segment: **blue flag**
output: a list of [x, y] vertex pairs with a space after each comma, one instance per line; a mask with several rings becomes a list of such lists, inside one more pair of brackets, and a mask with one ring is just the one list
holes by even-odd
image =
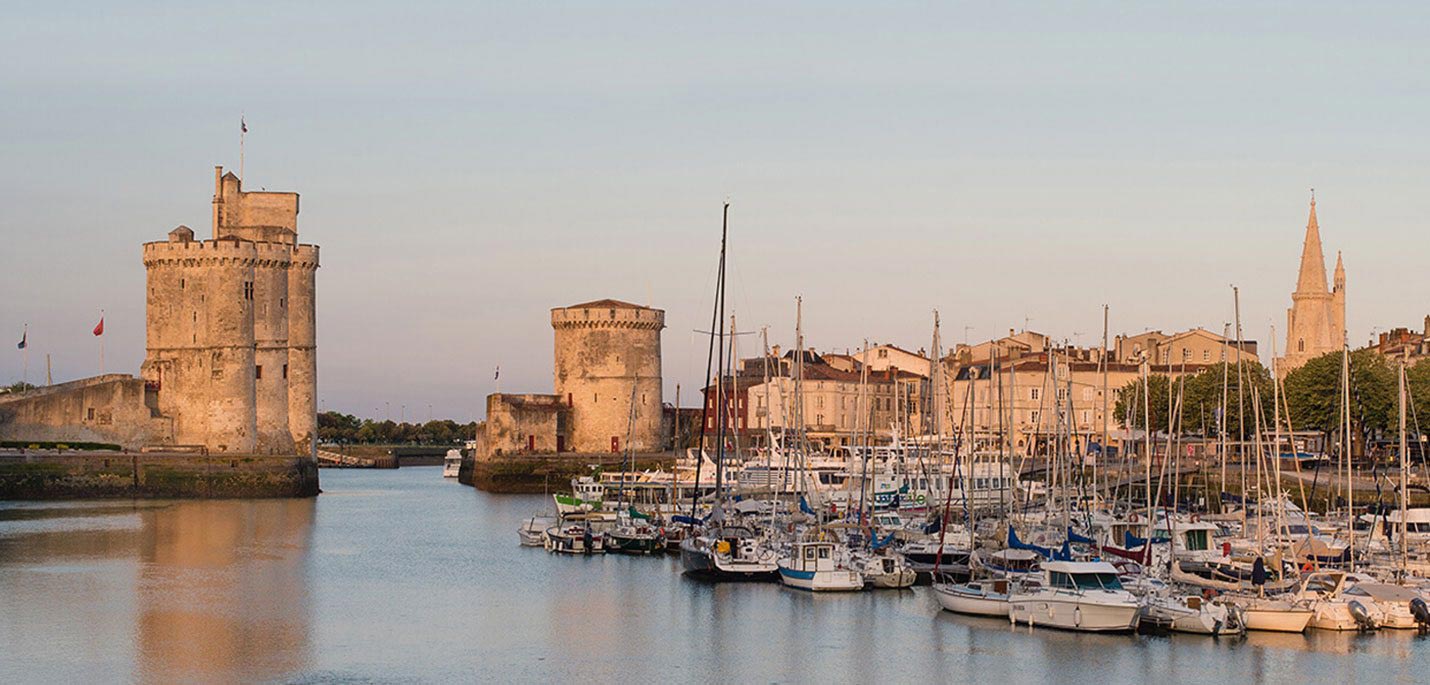
[[27, 330], [22, 333], [22, 338], [17, 345], [17, 349], [25, 349], [27, 346]]

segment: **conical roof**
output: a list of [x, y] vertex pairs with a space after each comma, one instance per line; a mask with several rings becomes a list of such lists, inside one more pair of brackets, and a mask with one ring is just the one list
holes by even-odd
[[1311, 199], [1308, 222], [1305, 235], [1296, 291], [1298, 293], [1328, 293], [1326, 274], [1315, 204], [1314, 195]]

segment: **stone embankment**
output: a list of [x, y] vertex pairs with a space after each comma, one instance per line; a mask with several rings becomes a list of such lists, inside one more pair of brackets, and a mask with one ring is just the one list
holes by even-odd
[[316, 496], [320, 491], [317, 464], [311, 457], [289, 456], [48, 450], [0, 450], [0, 499], [163, 498], [283, 498]]
[[[591, 474], [596, 468], [607, 471], [619, 470], [624, 462], [624, 455], [607, 453], [565, 453], [558, 455], [523, 455], [476, 460], [469, 456], [464, 458], [459, 475], [459, 482], [492, 493], [525, 493], [568, 492], [572, 477]], [[660, 468], [670, 471], [675, 460], [669, 453], [633, 455], [632, 471]]]

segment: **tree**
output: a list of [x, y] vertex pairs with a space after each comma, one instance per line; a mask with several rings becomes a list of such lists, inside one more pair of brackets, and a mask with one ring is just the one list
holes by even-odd
[[[1317, 430], [1329, 437], [1338, 430], [1344, 418], [1342, 414], [1342, 376], [1343, 356], [1341, 352], [1332, 352], [1312, 359], [1288, 374], [1284, 382], [1286, 397], [1293, 428], [1300, 430]], [[1382, 355], [1369, 348], [1350, 353], [1350, 418], [1353, 435], [1359, 436], [1361, 442], [1398, 425], [1396, 404], [1397, 384], [1396, 372]]]
[[[1163, 374], [1151, 374], [1147, 380], [1149, 391], [1147, 402], [1153, 432], [1167, 431], [1170, 406], [1176, 404], [1178, 392], [1181, 396], [1181, 408], [1177, 428], [1179, 433], [1202, 433], [1204, 425], [1207, 436], [1218, 435], [1219, 425], [1225, 424], [1228, 437], [1233, 440], [1245, 435], [1249, 440], [1255, 433], [1254, 393], [1260, 393], [1263, 425], [1269, 425], [1272, 406], [1270, 373], [1260, 363], [1243, 363], [1239, 380], [1235, 362], [1207, 367], [1196, 373], [1172, 379]], [[1142, 395], [1142, 380], [1137, 378], [1118, 390], [1115, 418], [1128, 427], [1142, 428], [1145, 424]], [[1227, 388], [1227, 410], [1224, 423], [1219, 421], [1224, 381]], [[1128, 407], [1129, 402], [1135, 402], [1130, 421]], [[1238, 402], [1238, 386], [1242, 395]]]

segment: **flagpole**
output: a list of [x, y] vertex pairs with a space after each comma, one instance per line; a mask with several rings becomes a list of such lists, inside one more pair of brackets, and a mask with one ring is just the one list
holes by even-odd
[[240, 172], [239, 177], [241, 181], [244, 177], [244, 163], [245, 159], [244, 150], [244, 143], [246, 135], [246, 120], [243, 113], [241, 111], [240, 155]]

